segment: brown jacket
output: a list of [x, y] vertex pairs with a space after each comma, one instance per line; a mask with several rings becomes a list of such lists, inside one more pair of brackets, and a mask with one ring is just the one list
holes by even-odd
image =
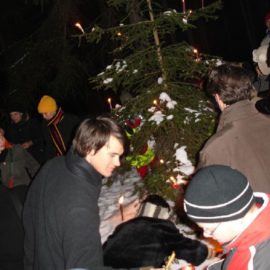
[[270, 192], [270, 116], [259, 113], [256, 109], [253, 101], [244, 100], [231, 105], [222, 112], [216, 134], [209, 139], [200, 153], [200, 158], [198, 168], [208, 165], [218, 164], [231, 166], [233, 168], [238, 170], [247, 176], [254, 191]]

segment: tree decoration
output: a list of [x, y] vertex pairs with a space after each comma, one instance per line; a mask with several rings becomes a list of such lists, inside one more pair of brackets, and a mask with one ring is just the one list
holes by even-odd
[[[108, 42], [109, 38], [116, 46], [112, 53], [115, 59], [104, 70], [90, 81], [95, 84], [97, 89], [114, 91], [121, 96], [129, 92], [129, 99], [113, 109], [111, 113], [126, 129], [131, 143], [130, 152], [124, 163], [124, 168], [136, 167], [143, 180], [137, 188], [141, 193], [156, 193], [174, 200], [182, 186], [186, 184], [196, 164], [197, 155], [203, 144], [214, 131], [216, 114], [202, 90], [204, 78], [212, 67], [220, 64], [222, 60], [205, 54], [184, 41], [182, 37], [178, 37], [179, 31], [184, 32], [194, 28], [198, 19], [212, 19], [217, 17], [213, 14], [222, 7], [220, 0], [201, 9], [191, 11], [179, 12], [172, 9], [164, 10], [153, 0], [147, 0], [139, 2], [140, 14], [140, 20], [130, 23], [128, 21], [131, 11], [113, 27], [106, 29], [95, 26], [95, 31], [84, 34], [88, 42]], [[120, 11], [128, 6], [129, 0], [112, 0], [107, 2]], [[114, 33], [121, 33], [120, 37]]]

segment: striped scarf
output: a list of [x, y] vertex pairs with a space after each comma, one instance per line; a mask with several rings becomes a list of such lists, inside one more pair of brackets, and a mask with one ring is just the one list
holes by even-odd
[[60, 108], [59, 108], [56, 113], [54, 117], [52, 118], [48, 124], [49, 132], [55, 146], [57, 156], [61, 156], [65, 154], [66, 150], [66, 148], [62, 135], [57, 126], [63, 119], [64, 117], [64, 113], [62, 109]]

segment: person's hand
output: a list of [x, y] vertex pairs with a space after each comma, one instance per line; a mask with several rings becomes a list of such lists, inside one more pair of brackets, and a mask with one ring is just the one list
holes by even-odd
[[22, 144], [21, 145], [22, 148], [27, 149], [33, 145], [33, 142], [31, 141], [27, 141], [29, 142], [25, 142]]

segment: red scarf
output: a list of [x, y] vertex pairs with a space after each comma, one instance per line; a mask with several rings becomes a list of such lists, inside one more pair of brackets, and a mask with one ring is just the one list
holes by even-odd
[[57, 156], [61, 156], [65, 154], [66, 152], [66, 147], [61, 134], [57, 126], [63, 119], [64, 117], [64, 113], [62, 109], [60, 108], [59, 108], [55, 115], [50, 121], [48, 124], [49, 129], [51, 137], [56, 148], [56, 150]]

